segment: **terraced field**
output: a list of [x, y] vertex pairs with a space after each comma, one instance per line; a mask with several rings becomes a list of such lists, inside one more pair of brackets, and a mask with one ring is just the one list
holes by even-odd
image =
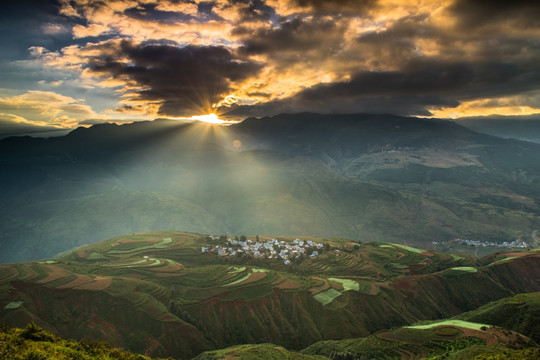
[[[488, 258], [460, 257], [393, 244], [355, 242], [343, 239], [300, 238], [325, 244], [319, 256], [295, 259], [287, 266], [282, 260], [259, 257], [221, 255], [200, 252], [218, 238], [198, 234], [164, 231], [121, 236], [93, 245], [80, 248], [58, 259], [0, 266], [0, 321], [23, 328], [30, 320], [60, 335], [77, 338], [106, 339], [116, 346], [153, 356], [172, 356], [183, 359], [191, 358], [203, 351], [221, 348], [235, 344], [272, 342], [290, 349], [300, 349], [323, 339], [364, 337], [376, 331], [412, 324], [420, 320], [433, 320], [452, 316], [518, 292], [540, 291], [540, 284], [530, 282], [531, 277], [540, 278], [540, 252], [529, 252], [494, 255]], [[296, 237], [279, 237], [278, 241], [293, 242]], [[262, 242], [273, 237], [259, 236]]]
[[[447, 320], [427, 325], [409, 326], [381, 332], [369, 337], [336, 341], [323, 341], [313, 344], [302, 351], [306, 354], [326, 356], [331, 359], [348, 358], [393, 359], [397, 360], [412, 359], [470, 359], [481, 354], [497, 354], [501, 353], [510, 354], [517, 349], [537, 349], [536, 344], [526, 337], [518, 333], [482, 324], [478, 324], [462, 321]], [[514, 358], [533, 359], [534, 357], [518, 357]], [[531, 351], [535, 353], [539, 351]]]

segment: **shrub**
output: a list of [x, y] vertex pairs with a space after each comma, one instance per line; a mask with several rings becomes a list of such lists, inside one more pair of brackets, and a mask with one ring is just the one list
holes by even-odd
[[47, 354], [40, 350], [34, 349], [30, 351], [23, 357], [23, 360], [46, 360], [50, 357], [47, 356]]
[[56, 338], [51, 334], [47, 332], [31, 321], [21, 333], [21, 337], [27, 340], [40, 341], [44, 341], [55, 342]]

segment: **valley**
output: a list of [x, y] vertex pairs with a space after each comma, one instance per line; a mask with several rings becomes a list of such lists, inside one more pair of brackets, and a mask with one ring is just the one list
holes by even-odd
[[[165, 119], [121, 125], [103, 124], [77, 129], [65, 136], [46, 139], [15, 137], [0, 140], [0, 185], [4, 189], [0, 195], [0, 250], [0, 263], [34, 260], [52, 257], [69, 249], [123, 234], [166, 229], [181, 229], [198, 233], [295, 235], [348, 238], [364, 242], [379, 241], [398, 243], [445, 252], [483, 256], [500, 250], [499, 244], [526, 242], [531, 249], [537, 246], [534, 234], [540, 227], [538, 204], [540, 189], [540, 145], [479, 134], [449, 121], [369, 114], [331, 115], [301, 113], [262, 118], [249, 118], [238, 124], [227, 126], [186, 123]], [[491, 245], [479, 247], [452, 241], [456, 239], [467, 239]], [[233, 146], [234, 140], [242, 143], [238, 149]]]

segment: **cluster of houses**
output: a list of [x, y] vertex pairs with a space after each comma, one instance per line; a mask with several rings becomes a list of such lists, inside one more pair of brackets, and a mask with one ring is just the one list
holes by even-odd
[[400, 147], [402, 146], [396, 147], [395, 147], [389, 144], [388, 144], [383, 147], [380, 150], [381, 153], [387, 153], [406, 152], [411, 150], [415, 150], [413, 148], [406, 146]]
[[200, 249], [204, 253], [213, 253], [222, 256], [247, 256], [255, 258], [268, 259], [274, 259], [282, 261], [287, 265], [290, 264], [290, 261], [298, 257], [308, 256], [315, 259], [324, 249], [324, 245], [310, 240], [303, 241], [298, 238], [291, 242], [282, 240], [278, 240], [274, 238], [265, 242], [246, 239], [245, 241], [237, 240], [229, 238], [226, 245], [220, 244], [213, 244], [212, 242], [220, 240], [218, 237], [212, 236], [207, 237], [211, 242], [205, 246]]
[[460, 242], [467, 245], [477, 247], [484, 247], [493, 246], [503, 248], [526, 248], [529, 246], [526, 242], [518, 240], [514, 240], [510, 242], [505, 241], [500, 243], [494, 242], [483, 241], [463, 239], [459, 239]]

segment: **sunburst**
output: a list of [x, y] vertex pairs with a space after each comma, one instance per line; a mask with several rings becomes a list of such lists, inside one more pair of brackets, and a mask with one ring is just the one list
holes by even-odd
[[227, 121], [220, 119], [219, 118], [215, 113], [211, 113], [206, 115], [192, 116], [191, 119], [200, 121], [212, 124], [223, 124], [228, 123]]

